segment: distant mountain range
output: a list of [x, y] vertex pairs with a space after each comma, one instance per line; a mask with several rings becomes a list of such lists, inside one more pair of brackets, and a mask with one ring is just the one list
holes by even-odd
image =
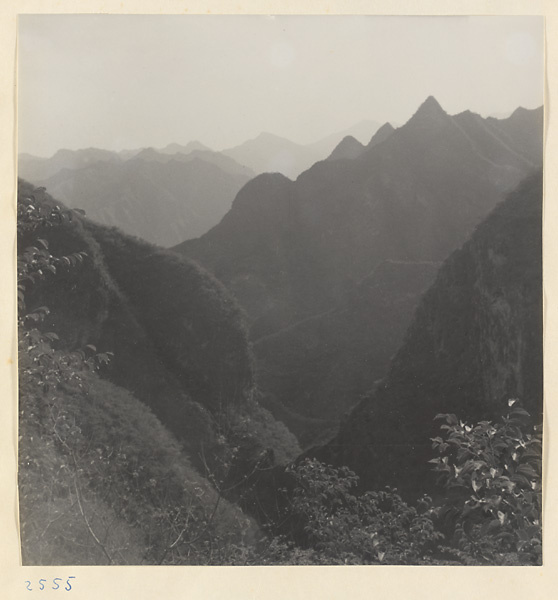
[[[184, 145], [172, 143], [163, 148], [144, 148], [114, 152], [92, 148], [80, 150], [61, 150], [49, 158], [41, 158], [22, 153], [19, 158], [19, 176], [44, 188], [71, 207], [84, 209], [89, 217], [102, 224], [118, 226], [128, 233], [165, 247], [174, 245], [186, 239], [198, 237], [217, 224], [229, 209], [235, 195], [246, 182], [265, 170], [280, 171], [294, 178], [317, 161], [325, 158], [346, 131], [305, 146], [268, 134], [223, 152], [215, 152], [197, 140]], [[365, 138], [377, 128], [373, 121], [364, 121], [347, 130]]]
[[[273, 562], [292, 550], [280, 540], [264, 542], [265, 531], [283, 534], [296, 545], [288, 564], [305, 564], [319, 548], [320, 538], [305, 525], [331, 501], [337, 518], [362, 518], [344, 507], [366, 506], [347, 493], [353, 479], [344, 466], [358, 474], [360, 492], [394, 486], [406, 501], [431, 493], [438, 516], [452, 504], [431, 475], [432, 438], [440, 433], [436, 413], [456, 413], [458, 422], [499, 421], [513, 398], [519, 398], [536, 423], [542, 417], [542, 205], [543, 111], [519, 108], [506, 119], [484, 118], [468, 111], [451, 116], [430, 96], [404, 125], [364, 123], [310, 147], [267, 134], [224, 152], [216, 152], [197, 142], [115, 152], [93, 149], [59, 152], [47, 160], [21, 154], [19, 171], [33, 182], [18, 181], [18, 244], [20, 404], [19, 488], [24, 562], [31, 564], [77, 559], [80, 564], [115, 562], [92, 531], [99, 531], [119, 562], [138, 564], [250, 564], [252, 548]], [[383, 513], [382, 494], [364, 497], [381, 522], [394, 523], [406, 536], [408, 511], [391, 490], [385, 497], [397, 503]], [[88, 217], [65, 212], [65, 203], [87, 210]], [[292, 494], [301, 467], [313, 473], [298, 480], [302, 487]], [[436, 560], [446, 564], [447, 535]], [[300, 462], [315, 457], [333, 467]], [[504, 444], [511, 460], [516, 439]], [[165, 250], [145, 240], [174, 246]], [[220, 555], [226, 541], [232, 554]]]
[[[317, 398], [323, 388], [309, 389], [308, 378], [325, 347], [334, 348], [331, 357], [350, 341], [342, 342], [332, 326], [331, 335], [309, 350], [296, 345], [313, 321], [305, 321], [333, 310], [348, 311], [347, 295], [383, 263], [415, 265], [425, 275], [424, 264], [440, 262], [467, 239], [477, 225], [518, 182], [542, 164], [543, 110], [517, 109], [508, 119], [498, 120], [466, 112], [451, 117], [433, 97], [429, 97], [406, 124], [396, 130], [386, 123], [365, 148], [350, 142], [352, 151], [336, 160], [335, 154], [342, 154], [348, 143], [343, 141], [331, 158], [317, 163], [293, 182], [279, 174], [263, 174], [252, 180], [238, 193], [229, 212], [218, 225], [198, 239], [184, 242], [175, 249], [205, 266], [231, 290], [247, 313], [259, 363], [269, 406], [308, 442], [296, 418], [323, 419], [323, 406]], [[353, 318], [369, 331], [368, 350], [357, 359], [367, 361], [370, 372], [359, 391], [365, 393], [372, 380], [382, 377], [392, 353], [397, 350], [421, 292], [430, 281], [419, 276], [411, 295], [404, 299], [402, 289], [378, 286], [368, 305], [376, 308], [367, 315], [367, 303], [361, 303], [360, 315]], [[292, 360], [298, 355], [296, 373], [305, 375], [284, 385]], [[335, 409], [330, 406], [327, 418], [339, 419], [348, 404], [341, 400]], [[273, 334], [276, 343], [290, 349], [277, 354], [267, 350], [272, 342], [263, 339]], [[342, 379], [331, 390], [331, 397], [345, 397]], [[408, 303], [400, 315], [389, 308], [401, 302]], [[303, 391], [304, 402], [292, 392]], [[307, 426], [316, 434], [315, 421]], [[391, 338], [377, 334], [388, 331]], [[368, 325], [375, 321], [382, 326]]]
[[367, 143], [380, 125], [372, 121], [362, 121], [349, 129], [329, 136], [314, 143], [306, 145], [296, 143], [270, 133], [263, 133], [254, 139], [249, 140], [238, 146], [223, 151], [223, 153], [240, 163], [247, 165], [256, 173], [275, 172], [280, 173], [293, 180], [315, 163], [326, 158], [339, 143], [339, 141], [349, 136], [359, 143], [355, 138], [364, 139]]
[[142, 150], [124, 161], [118, 154], [92, 149], [73, 152], [61, 151], [50, 159], [37, 160], [24, 157], [20, 158], [20, 173], [36, 185], [44, 187], [58, 199], [73, 208], [83, 209], [90, 218], [102, 224], [121, 227], [125, 232], [162, 246], [169, 246], [185, 239], [199, 236], [217, 223], [228, 210], [237, 191], [254, 176], [253, 172], [221, 154], [196, 148], [187, 154], [170, 154], [149, 148]]
[[466, 239], [473, 229], [506, 193], [542, 162], [542, 110], [518, 110], [506, 120], [484, 119], [469, 112], [450, 117], [433, 98], [429, 98], [404, 127], [395, 130], [383, 129], [383, 141], [374, 143], [354, 159], [320, 161], [293, 182], [278, 174], [264, 174], [252, 180], [238, 193], [230, 211], [217, 226], [199, 239], [188, 241], [176, 248], [209, 268], [234, 292], [252, 320], [252, 334], [258, 337], [333, 306], [343, 295], [348, 283], [360, 281], [385, 259], [416, 262], [442, 260]]

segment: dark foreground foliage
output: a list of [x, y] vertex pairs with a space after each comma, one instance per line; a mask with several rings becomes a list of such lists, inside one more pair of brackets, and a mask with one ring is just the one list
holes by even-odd
[[529, 416], [517, 400], [509, 400], [510, 410], [500, 423], [481, 422], [475, 425], [465, 424], [454, 415], [443, 415], [442, 435], [433, 439], [433, 447], [440, 455], [432, 460], [443, 491], [436, 501], [425, 494], [414, 506], [405, 502], [394, 488], [357, 494], [358, 477], [346, 467], [334, 468], [309, 457], [288, 469], [295, 481], [286, 515], [305, 530], [304, 543], [296, 546], [285, 539], [274, 538], [265, 555], [254, 557], [269, 564], [374, 564], [425, 565], [429, 564], [482, 565], [538, 565], [542, 563], [541, 491], [542, 472], [541, 455], [542, 433], [539, 427], [529, 425]]

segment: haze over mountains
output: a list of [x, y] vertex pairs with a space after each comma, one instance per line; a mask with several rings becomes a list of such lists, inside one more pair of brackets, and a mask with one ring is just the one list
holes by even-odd
[[433, 280], [441, 262], [467, 239], [475, 227], [518, 182], [542, 164], [542, 110], [518, 109], [506, 119], [485, 118], [468, 111], [450, 117], [433, 97], [429, 97], [402, 128], [367, 121], [311, 145], [300, 145], [267, 133], [231, 149], [216, 153], [197, 141], [116, 153], [94, 149], [58, 152], [50, 160], [21, 155], [19, 172], [71, 207], [84, 208], [88, 217], [102, 224], [120, 226], [128, 233], [163, 246], [170, 246], [207, 268], [230, 290], [246, 313], [256, 356], [258, 382], [263, 403], [296, 434], [305, 447], [334, 434], [340, 418], [385, 375], [391, 357], [398, 350], [420, 297]]
[[[428, 97], [403, 126], [364, 124], [374, 132], [364, 140], [345, 132], [312, 149], [266, 133], [226, 152], [216, 152], [197, 142], [113, 153], [99, 150], [61, 151], [49, 160], [20, 156], [20, 170], [37, 180], [18, 185], [23, 216], [63, 203], [87, 210], [34, 239], [35, 222], [17, 243], [40, 256], [43, 248], [57, 257], [84, 250], [87, 256], [76, 273], [57, 267], [26, 293], [25, 304], [50, 308], [42, 320], [59, 352], [74, 352], [93, 343], [94, 352], [114, 352], [108, 366], [90, 375], [91, 392], [62, 386], [48, 406], [66, 403], [79, 431], [73, 433], [89, 462], [83, 476], [92, 507], [104, 514], [106, 502], [122, 497], [132, 504], [113, 517], [131, 547], [150, 562], [217, 560], [211, 544], [195, 547], [174, 524], [181, 514], [167, 511], [163, 522], [157, 490], [172, 482], [172, 503], [199, 507], [200, 539], [214, 527], [224, 527], [235, 548], [241, 539], [259, 540], [265, 531], [283, 532], [278, 490], [292, 484], [289, 465], [314, 456], [332, 465], [350, 467], [360, 478], [360, 491], [397, 486], [406, 498], [441, 493], [430, 471], [431, 438], [437, 434], [436, 413], [453, 411], [462, 420], [500, 419], [510, 398], [520, 397], [536, 422], [542, 412], [542, 275], [541, 254], [543, 111], [518, 108], [506, 119], [483, 118], [471, 111], [449, 116], [434, 97]], [[23, 446], [47, 470], [46, 487], [56, 476], [53, 466], [68, 460], [65, 449], [56, 445], [57, 421], [53, 430], [32, 420], [44, 400], [28, 381], [20, 428], [29, 434]], [[44, 543], [36, 527], [25, 530], [28, 557], [40, 563]], [[96, 459], [118, 446], [120, 431], [126, 431], [124, 459], [97, 467]], [[24, 495], [26, 515], [42, 514], [44, 499], [37, 493]], [[292, 542], [308, 544], [304, 520], [293, 520]], [[106, 496], [100, 483], [107, 468], [117, 483]], [[52, 543], [66, 556], [72, 553], [57, 536]], [[60, 491], [72, 515], [71, 493]], [[34, 482], [38, 473], [24, 468], [24, 477]]]
[[41, 158], [22, 153], [19, 158], [19, 175], [38, 186], [44, 187], [70, 207], [83, 209], [90, 218], [103, 224], [118, 226], [126, 232], [162, 246], [172, 246], [186, 239], [198, 237], [218, 223], [230, 207], [235, 195], [246, 182], [257, 174], [269, 170], [281, 172], [292, 178], [329, 154], [342, 136], [349, 132], [368, 140], [378, 126], [372, 121], [363, 121], [343, 132], [329, 136], [310, 145], [298, 144], [271, 134], [263, 134], [234, 148], [216, 152], [196, 140], [184, 145], [172, 143], [160, 149], [144, 148], [114, 152], [92, 148], [74, 151], [60, 150], [50, 158]]
[[[436, 268], [425, 268], [425, 264], [437, 264], [463, 243], [479, 222], [527, 175], [542, 164], [542, 110], [517, 109], [507, 120], [485, 119], [468, 111], [452, 117], [430, 96], [405, 125], [396, 130], [386, 124], [366, 146], [360, 148], [352, 142], [350, 153], [345, 138], [328, 160], [317, 163], [293, 182], [278, 174], [263, 174], [248, 183], [238, 194], [228, 215], [215, 227], [199, 239], [184, 242], [175, 249], [205, 266], [230, 289], [247, 313], [269, 408], [295, 431], [303, 443], [310, 443], [322, 428], [329, 429], [357, 397], [383, 376], [390, 358], [398, 348], [419, 297], [431, 282]], [[331, 323], [331, 312], [348, 315], [366, 331], [364, 346], [351, 339], [352, 361], [368, 366], [360, 387], [346, 369], [336, 378], [336, 366], [344, 352], [343, 337]], [[389, 272], [389, 278], [363, 291], [362, 281]], [[388, 284], [398, 270], [411, 287]], [[325, 393], [320, 383], [312, 389], [308, 378], [323, 382], [325, 372], [331, 384]], [[319, 335], [313, 342], [309, 330], [320, 320]], [[345, 402], [347, 384], [352, 401]], [[407, 307], [399, 312], [391, 309], [398, 305]], [[354, 301], [361, 294], [366, 300]]]

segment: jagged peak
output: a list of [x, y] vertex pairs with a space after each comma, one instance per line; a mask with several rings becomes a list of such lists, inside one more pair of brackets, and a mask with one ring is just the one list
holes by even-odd
[[258, 175], [245, 184], [243, 189], [258, 188], [264, 188], [268, 186], [273, 186], [290, 185], [293, 183], [291, 179], [279, 172], [266, 172]]
[[345, 158], [354, 158], [362, 152], [365, 148], [362, 143], [358, 141], [353, 135], [347, 135], [342, 139], [329, 156], [327, 160]]
[[475, 122], [484, 121], [483, 117], [477, 113], [467, 109], [467, 110], [461, 112], [452, 117], [458, 121], [456, 122], [463, 122], [468, 123]]
[[409, 123], [414, 123], [424, 121], [431, 121], [441, 118], [449, 117], [448, 115], [433, 96], [429, 96], [420, 106], [408, 122]]
[[374, 135], [375, 136], [383, 132], [391, 132], [395, 131], [395, 128], [390, 122], [386, 122], [378, 129]]
[[388, 138], [396, 129], [388, 122], [384, 123], [375, 133], [372, 137], [367, 145], [368, 149], [382, 142]]

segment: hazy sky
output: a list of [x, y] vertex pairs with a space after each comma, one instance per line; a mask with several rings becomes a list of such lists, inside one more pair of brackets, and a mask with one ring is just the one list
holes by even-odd
[[191, 16], [40, 15], [19, 17], [19, 151], [48, 157], [60, 148], [98, 147], [115, 150], [198, 140], [216, 149], [227, 148], [266, 131], [306, 144], [363, 120], [405, 122], [427, 96], [434, 95], [450, 115], [468, 109], [483, 115], [507, 115], [518, 106], [534, 108], [543, 103], [543, 19], [539, 17], [505, 17]]

